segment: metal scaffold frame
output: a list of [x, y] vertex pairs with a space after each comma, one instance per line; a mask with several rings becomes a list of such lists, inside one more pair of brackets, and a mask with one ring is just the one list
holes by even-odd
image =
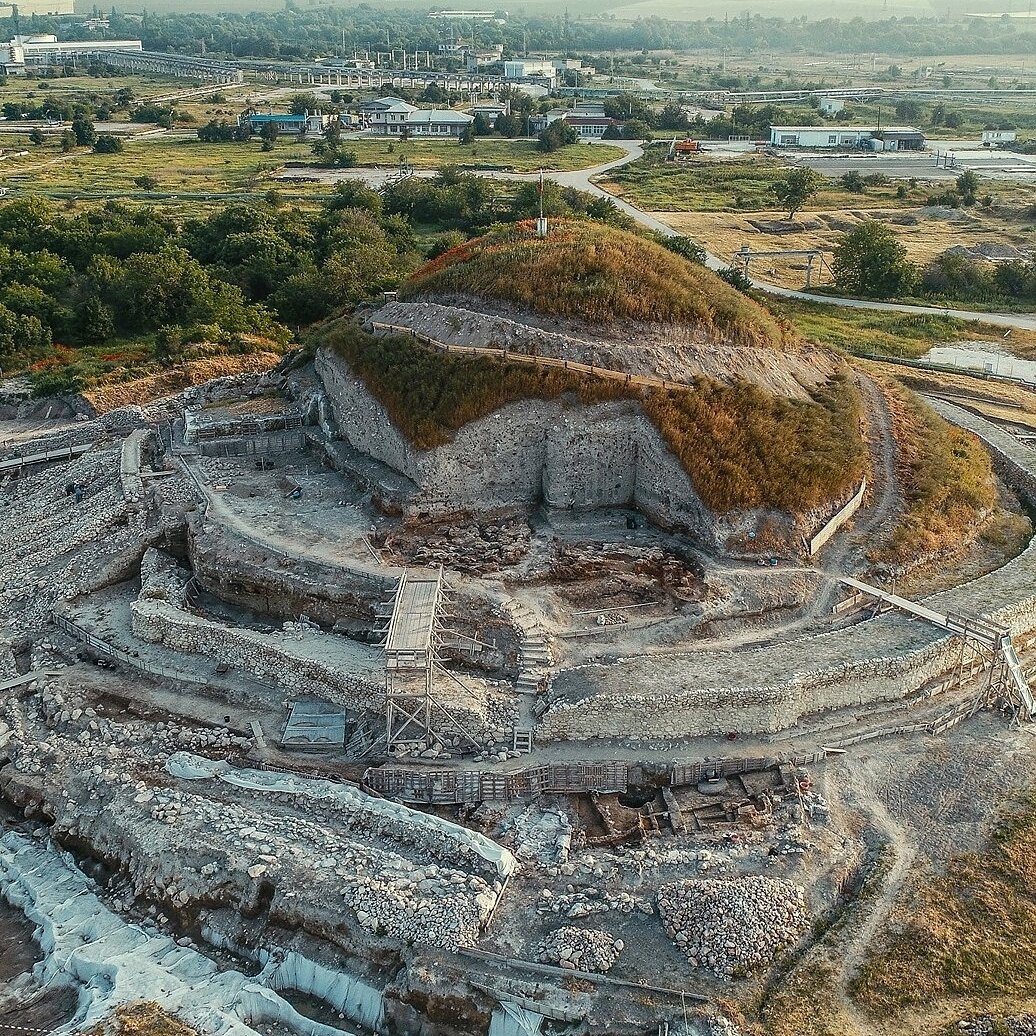
[[443, 736], [433, 728], [454, 733], [477, 750], [482, 746], [433, 694], [436, 673], [463, 685], [457, 676], [444, 667], [441, 652], [446, 632], [443, 621], [448, 603], [448, 588], [443, 578], [443, 569], [440, 565], [433, 575], [416, 575], [405, 569], [397, 584], [390, 604], [381, 614], [384, 625], [380, 627], [385, 655], [386, 718], [385, 739], [389, 755], [423, 751], [444, 746]]

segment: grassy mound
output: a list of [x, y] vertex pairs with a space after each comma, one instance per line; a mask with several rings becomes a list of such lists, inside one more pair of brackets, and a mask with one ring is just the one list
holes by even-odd
[[587, 221], [558, 219], [550, 222], [550, 237], [539, 239], [530, 220], [511, 225], [449, 250], [417, 271], [402, 289], [404, 298], [428, 293], [484, 295], [549, 315], [579, 318], [600, 324], [623, 320], [692, 325], [737, 344], [779, 348], [794, 341], [794, 336], [777, 318], [704, 267], [693, 264], [653, 242], [637, 235]]
[[874, 553], [874, 560], [903, 564], [917, 558], [957, 549], [972, 539], [984, 516], [996, 506], [997, 499], [990, 458], [980, 441], [970, 433], [949, 423], [891, 377], [871, 373], [884, 393], [892, 419], [893, 429], [898, 448], [898, 472], [906, 505], [888, 543]]
[[632, 398], [640, 403], [690, 477], [701, 499], [716, 513], [762, 506], [797, 512], [823, 504], [857, 484], [865, 465], [865, 452], [859, 430], [859, 407], [849, 380], [836, 377], [809, 402], [776, 398], [744, 382], [729, 387], [701, 377], [686, 390], [644, 391], [590, 375], [490, 357], [440, 353], [408, 336], [373, 337], [345, 319], [324, 326], [312, 341], [335, 349], [383, 406], [400, 432], [417, 448], [426, 449], [447, 443], [462, 426], [523, 398], [552, 399], [573, 392], [585, 403]]

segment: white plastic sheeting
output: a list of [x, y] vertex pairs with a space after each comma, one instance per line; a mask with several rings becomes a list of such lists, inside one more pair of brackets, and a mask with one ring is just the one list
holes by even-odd
[[384, 1001], [382, 991], [355, 976], [330, 969], [292, 951], [279, 963], [263, 975], [268, 985], [275, 990], [295, 990], [315, 996], [327, 1003], [345, 1017], [370, 1029], [381, 1031], [384, 1023]]
[[545, 1016], [524, 1008], [518, 1004], [505, 1002], [493, 1012], [488, 1036], [538, 1036]]
[[189, 780], [217, 778], [235, 786], [262, 792], [277, 792], [329, 800], [346, 809], [375, 814], [391, 820], [433, 832], [466, 846], [495, 867], [500, 877], [506, 880], [517, 869], [517, 862], [509, 851], [487, 837], [441, 818], [420, 812], [402, 804], [370, 796], [355, 788], [320, 779], [303, 778], [295, 775], [234, 768], [226, 761], [214, 761], [185, 752], [177, 752], [166, 761], [166, 769], [173, 776]]
[[233, 969], [220, 969], [209, 959], [191, 948], [181, 947], [161, 932], [126, 922], [109, 910], [94, 893], [94, 884], [76, 868], [71, 857], [11, 832], [0, 836], [0, 893], [35, 925], [44, 958], [34, 968], [33, 977], [39, 985], [68, 986], [79, 991], [78, 1008], [73, 1018], [56, 1032], [77, 1032], [111, 1013], [119, 1005], [142, 1000], [154, 1001], [199, 1031], [214, 1036], [259, 1036], [248, 1022], [276, 1019], [305, 1036], [339, 1036], [349, 1028], [326, 1026], [304, 1016], [274, 990], [291, 988], [323, 999], [344, 1016], [371, 1029], [381, 1029], [384, 1014], [382, 992], [364, 981], [319, 965], [293, 952], [278, 961], [263, 949], [257, 956], [267, 964], [255, 980]]

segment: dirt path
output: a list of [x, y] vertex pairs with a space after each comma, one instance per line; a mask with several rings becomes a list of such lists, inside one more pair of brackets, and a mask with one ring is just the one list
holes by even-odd
[[881, 1036], [884, 1031], [856, 1006], [848, 994], [848, 987], [873, 945], [875, 937], [888, 918], [918, 853], [918, 848], [913, 835], [892, 816], [883, 799], [890, 791], [894, 768], [894, 760], [884, 757], [875, 761], [875, 766], [854, 768], [852, 782], [845, 785], [847, 802], [868, 819], [872, 838], [879, 843], [888, 868], [879, 891], [870, 902], [867, 915], [848, 941], [839, 947], [840, 970], [837, 987], [844, 1009], [860, 1036]]
[[867, 410], [868, 445], [871, 458], [873, 502], [855, 518], [852, 533], [836, 538], [823, 557], [822, 570], [832, 577], [825, 592], [818, 595], [806, 617], [815, 621], [823, 614], [829, 613], [837, 594], [839, 577], [858, 571], [864, 563], [866, 548], [883, 525], [889, 532], [902, 508], [902, 493], [897, 473], [897, 448], [892, 429], [892, 420], [885, 398], [873, 380], [857, 371], [855, 380]]

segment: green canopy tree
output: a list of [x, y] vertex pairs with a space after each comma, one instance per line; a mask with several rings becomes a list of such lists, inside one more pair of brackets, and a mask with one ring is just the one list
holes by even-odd
[[917, 282], [917, 270], [906, 258], [906, 250], [889, 227], [877, 221], [871, 220], [863, 223], [844, 235], [835, 252], [833, 263], [835, 284], [839, 291], [852, 295], [882, 299], [898, 297], [909, 292]]

